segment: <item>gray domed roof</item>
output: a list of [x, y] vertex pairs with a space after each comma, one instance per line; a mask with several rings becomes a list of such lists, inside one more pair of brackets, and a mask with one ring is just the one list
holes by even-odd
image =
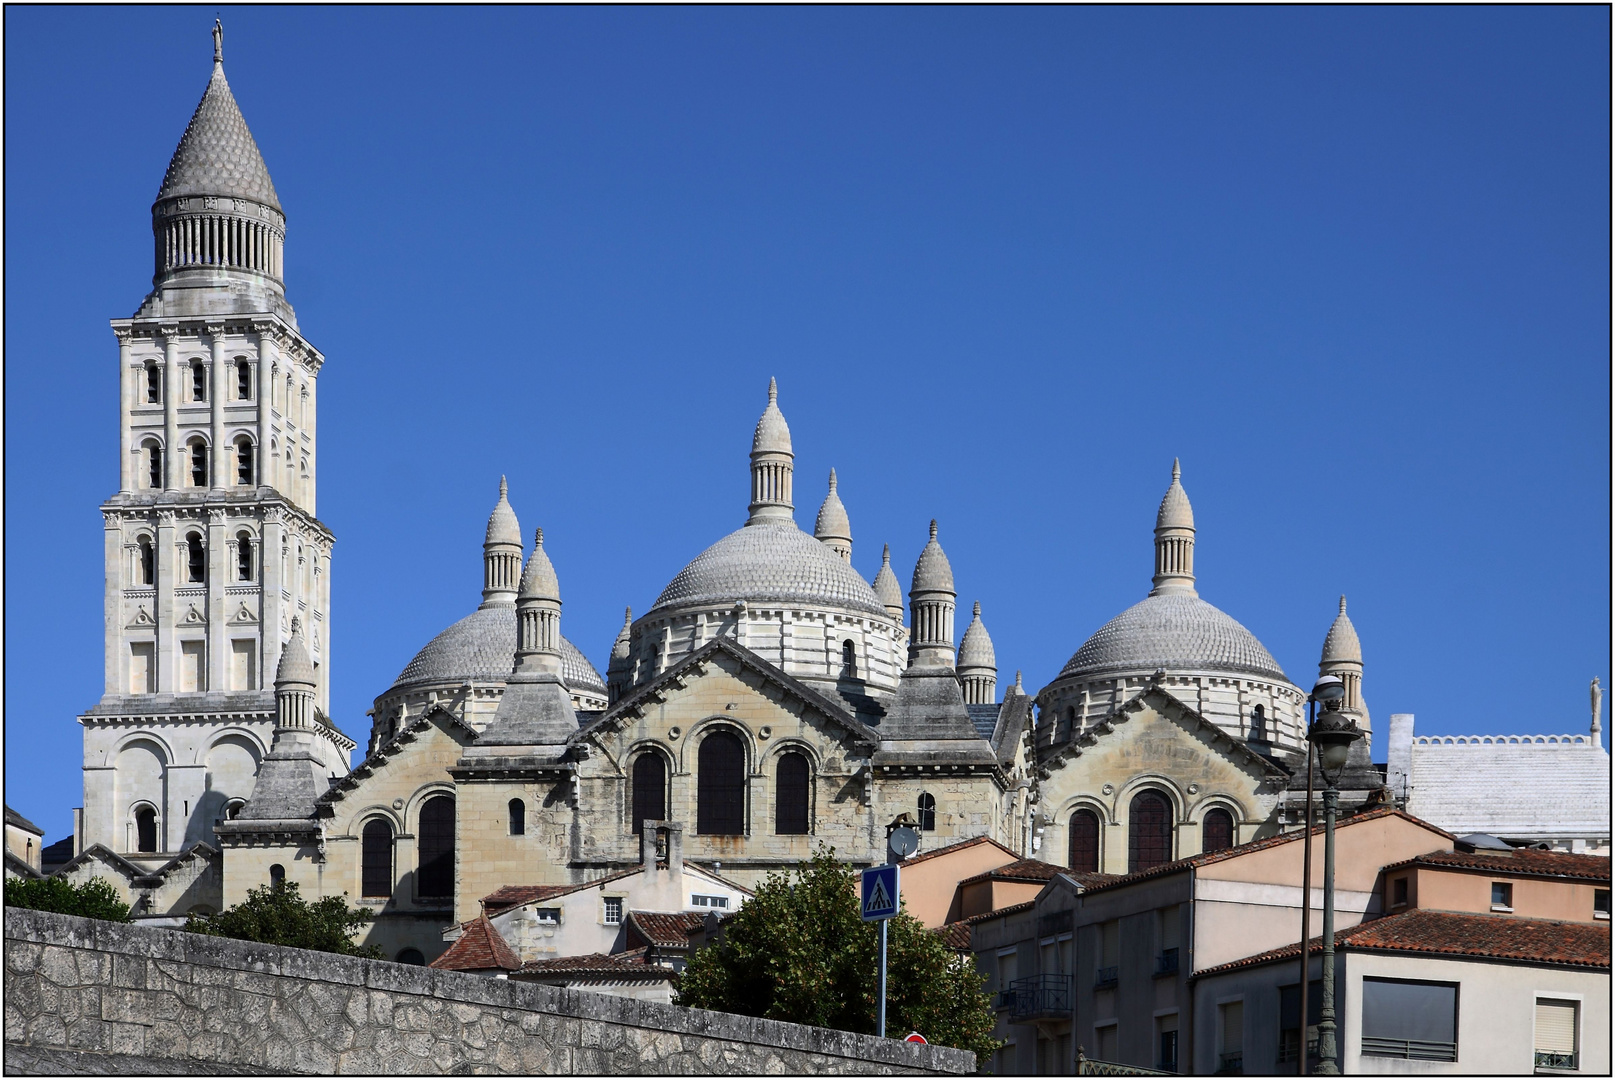
[[[516, 609], [514, 603], [491, 603], [478, 609], [438, 634], [413, 658], [394, 682], [392, 690], [420, 683], [467, 680], [502, 681], [511, 674], [517, 641]], [[606, 695], [606, 687], [598, 672], [575, 646], [563, 636], [561, 640], [562, 656], [562, 677], [571, 690]]]
[[837, 492], [837, 477], [833, 468], [830, 473], [828, 493], [817, 515], [814, 532], [814, 537], [821, 540], [830, 539], [851, 539], [850, 521], [844, 506]]
[[873, 583], [873, 590], [879, 601], [887, 608], [903, 609], [904, 604], [901, 588], [891, 567], [889, 545], [883, 547], [883, 563]]
[[532, 599], [536, 598], [560, 600], [558, 579], [552, 563], [543, 548], [543, 535], [541, 527], [535, 531], [535, 547], [529, 558], [521, 579], [518, 599]]
[[1159, 508], [1156, 528], [1194, 528], [1192, 509], [1185, 491], [1180, 482], [1180, 467], [1178, 461], [1175, 457], [1172, 472], [1172, 480]]
[[910, 595], [924, 591], [943, 591], [951, 593], [955, 591], [951, 565], [937, 539], [937, 522], [933, 519], [930, 524], [930, 537], [917, 562], [911, 583]]
[[517, 517], [507, 497], [507, 485], [505, 476], [501, 476], [499, 499], [489, 518], [485, 535], [485, 545], [500, 544], [508, 544], [520, 547], [522, 543], [521, 531]]
[[754, 430], [753, 453], [766, 452], [792, 453], [792, 448], [789, 428], [777, 405], [777, 388], [775, 380], [770, 378], [768, 403]]
[[1170, 673], [1224, 671], [1289, 682], [1266, 648], [1240, 623], [1197, 596], [1180, 593], [1153, 595], [1125, 610], [1098, 630], [1079, 649], [1060, 673], [1060, 678], [1130, 672], [1152, 672], [1160, 668]]
[[266, 165], [225, 79], [222, 63], [216, 63], [206, 90], [177, 147], [166, 172], [156, 201], [183, 196], [220, 196], [249, 199], [281, 211]]
[[980, 606], [978, 601], [973, 606], [973, 617], [963, 636], [959, 647], [957, 667], [961, 669], [972, 667], [987, 667], [996, 668], [995, 652], [989, 635], [981, 619]]
[[689, 604], [726, 604], [741, 600], [819, 606], [864, 612], [886, 618], [886, 612], [871, 588], [847, 562], [789, 521], [749, 524], [723, 538], [695, 557], [665, 588], [650, 611]]
[[1346, 599], [1343, 594], [1340, 599], [1339, 612], [1328, 633], [1323, 648], [1320, 663], [1327, 664], [1333, 662], [1362, 662], [1360, 642], [1354, 627], [1346, 612]]

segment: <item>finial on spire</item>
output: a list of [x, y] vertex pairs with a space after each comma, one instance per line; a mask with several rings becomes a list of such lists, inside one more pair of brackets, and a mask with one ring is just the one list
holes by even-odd
[[1347, 608], [1347, 601], [1345, 595], [1342, 594], [1339, 601], [1339, 613], [1343, 615], [1346, 614]]
[[883, 565], [890, 565], [890, 554], [889, 543], [883, 545]]
[[543, 540], [543, 531], [541, 527], [535, 528], [535, 548], [542, 548]]
[[833, 493], [837, 488], [837, 479], [835, 469], [832, 467], [829, 474], [829, 491]]
[[500, 481], [500, 498], [505, 500], [508, 496], [508, 489], [506, 476], [502, 474]]
[[625, 607], [625, 625], [631, 624], [632, 618], [631, 606]]
[[768, 390], [769, 404], [777, 404], [777, 386], [775, 378], [771, 376]]
[[1179, 459], [1175, 456], [1172, 471], [1172, 477], [1174, 481], [1180, 480], [1180, 466]]
[[214, 62], [217, 66], [222, 64], [222, 40], [223, 36], [222, 27], [222, 21], [216, 17], [215, 24], [212, 30], [212, 34], [214, 42]]
[[301, 620], [299, 616], [293, 615], [291, 622], [291, 632], [293, 636], [297, 636], [301, 634]]
[[1017, 669], [1015, 681], [1015, 692], [1024, 696], [1024, 688], [1022, 682], [1022, 675], [1021, 670]]
[[979, 601], [975, 601], [973, 604], [973, 616], [979, 618], [981, 611], [981, 607]]
[[936, 519], [930, 519], [929, 535], [931, 540], [936, 540], [938, 532]]

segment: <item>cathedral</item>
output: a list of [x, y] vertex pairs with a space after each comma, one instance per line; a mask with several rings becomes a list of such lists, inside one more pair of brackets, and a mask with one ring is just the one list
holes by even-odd
[[[524, 532], [503, 478], [485, 531], [481, 601], [427, 643], [375, 699], [364, 755], [329, 717], [333, 532], [316, 516], [318, 375], [326, 358], [300, 334], [282, 274], [286, 219], [267, 169], [226, 81], [217, 25], [211, 79], [163, 177], [153, 208], [154, 286], [131, 318], [114, 320], [120, 387], [120, 489], [105, 502], [105, 694], [82, 715], [84, 798], [66, 874], [113, 879], [145, 917], [216, 911], [268, 881], [296, 881], [305, 896], [341, 896], [373, 917], [363, 939], [416, 962], [442, 953], [444, 928], [476, 916], [482, 898], [506, 886], [577, 886], [641, 864], [646, 829], [680, 833], [683, 857], [745, 887], [829, 844], [852, 866], [884, 861], [888, 824], [905, 816], [922, 832], [922, 852], [977, 837], [1080, 871], [1120, 872], [1265, 836], [1295, 824], [1304, 775], [1308, 691], [1292, 682], [1251, 632], [1197, 594], [1194, 514], [1176, 461], [1154, 525], [1155, 570], [1144, 597], [1093, 633], [1047, 685], [1000, 684], [998, 661], [978, 604], [959, 636], [955, 579], [936, 521], [904, 591], [888, 554], [872, 582], [852, 568], [853, 531], [832, 470], [811, 534], [796, 523], [795, 457], [780, 388], [771, 380], [749, 451], [747, 522], [695, 555], [638, 617], [627, 613], [603, 676], [564, 632], [564, 574], [545, 551], [543, 529]], [[1344, 708], [1366, 732], [1361, 650], [1343, 599], [1325, 638], [1318, 671], [1345, 681]], [[1348, 806], [1386, 797], [1361, 739], [1343, 783]]]

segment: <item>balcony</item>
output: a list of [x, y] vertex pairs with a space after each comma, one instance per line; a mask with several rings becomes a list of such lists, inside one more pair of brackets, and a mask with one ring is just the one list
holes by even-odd
[[1011, 997], [1009, 1004], [1012, 1022], [1032, 1020], [1070, 1018], [1073, 1014], [1073, 976], [1066, 974], [1040, 974], [1014, 980], [1008, 992]]
[[1361, 1053], [1365, 1055], [1394, 1057], [1411, 1060], [1456, 1061], [1456, 1043], [1380, 1038], [1364, 1035], [1361, 1040]]
[[1155, 977], [1174, 976], [1179, 973], [1179, 950], [1175, 948], [1166, 949], [1156, 958]]
[[1216, 1071], [1216, 1075], [1243, 1075], [1243, 1052], [1222, 1053], [1219, 1057], [1219, 1066]]
[[1578, 1070], [1577, 1054], [1573, 1053], [1554, 1052], [1537, 1050], [1535, 1054], [1535, 1067], [1539, 1069], [1553, 1069]]
[[1097, 969], [1094, 984], [1094, 990], [1113, 989], [1119, 984], [1119, 967], [1112, 966]]

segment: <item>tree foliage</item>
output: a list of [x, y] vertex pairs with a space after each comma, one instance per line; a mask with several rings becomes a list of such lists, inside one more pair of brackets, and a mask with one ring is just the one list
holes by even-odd
[[336, 896], [325, 897], [311, 903], [302, 899], [294, 882], [278, 882], [252, 889], [240, 904], [212, 916], [190, 915], [184, 928], [189, 932], [350, 955], [378, 958], [382, 955], [377, 945], [359, 947], [352, 939], [352, 934], [371, 920], [365, 912], [349, 909], [344, 898]]
[[102, 878], [95, 877], [76, 885], [65, 879], [54, 877], [33, 880], [7, 879], [4, 888], [5, 905], [119, 922], [129, 922], [130, 906], [122, 901], [115, 887]]
[[[872, 1034], [876, 1031], [878, 927], [861, 919], [854, 877], [834, 857], [834, 848], [821, 847], [812, 860], [797, 867], [793, 880], [783, 873], [771, 873], [752, 897], [726, 923], [722, 940], [694, 953], [680, 979], [677, 1004]], [[980, 974], [918, 920], [903, 911], [888, 924], [887, 1032], [900, 1037], [917, 1030], [932, 1043], [974, 1051], [983, 1066], [1000, 1043], [991, 1036], [995, 1018]]]

